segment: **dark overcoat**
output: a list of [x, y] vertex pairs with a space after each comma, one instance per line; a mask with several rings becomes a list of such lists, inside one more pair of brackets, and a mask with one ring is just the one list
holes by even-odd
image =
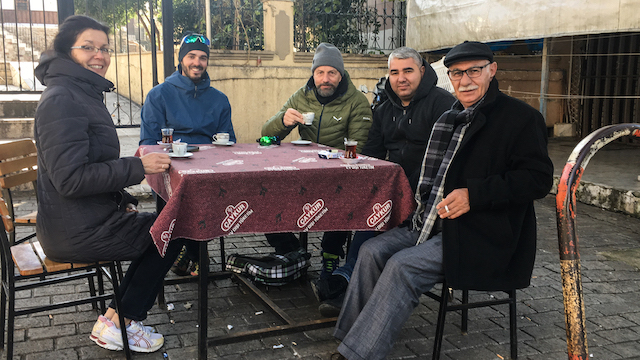
[[138, 258], [152, 242], [148, 232], [156, 216], [150, 213], [125, 213], [120, 205], [124, 187], [140, 183], [144, 176], [144, 169], [141, 160], [135, 157], [119, 157], [120, 147], [114, 123], [103, 102], [103, 92], [111, 90], [113, 85], [110, 81], [70, 60], [51, 53], [44, 53], [35, 75], [47, 88], [43, 93], [35, 114], [35, 137], [38, 154], [38, 201], [37, 236], [47, 256], [54, 260], [80, 262], [106, 260], [130, 260]]
[[452, 220], [442, 220], [445, 276], [449, 284], [457, 288], [483, 290], [502, 290], [527, 287], [530, 283], [536, 252], [536, 218], [533, 201], [546, 196], [552, 187], [553, 175], [553, 165], [547, 153], [547, 129], [541, 113], [523, 102], [505, 95], [498, 90], [498, 82], [493, 78], [483, 103], [464, 137], [459, 149], [450, 165], [446, 178], [444, 192], [445, 196], [456, 188], [469, 188], [470, 212]]

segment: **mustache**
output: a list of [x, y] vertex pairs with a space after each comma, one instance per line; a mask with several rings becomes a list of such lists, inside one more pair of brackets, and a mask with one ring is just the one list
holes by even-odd
[[461, 91], [470, 91], [478, 89], [480, 87], [477, 85], [470, 85], [466, 86], [459, 86], [458, 90]]
[[202, 66], [198, 65], [192, 65], [194, 66], [190, 66], [189, 69], [203, 70], [204, 68]]

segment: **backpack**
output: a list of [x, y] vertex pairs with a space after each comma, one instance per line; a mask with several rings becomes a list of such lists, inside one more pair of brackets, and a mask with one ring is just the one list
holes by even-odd
[[309, 259], [312, 255], [301, 249], [281, 255], [272, 254], [262, 257], [254, 257], [235, 254], [229, 255], [226, 262], [226, 269], [244, 275], [255, 282], [267, 285], [278, 286], [283, 285], [302, 276], [310, 265]]

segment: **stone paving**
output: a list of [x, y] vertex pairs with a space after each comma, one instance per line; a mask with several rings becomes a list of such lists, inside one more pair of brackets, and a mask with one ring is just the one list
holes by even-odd
[[[640, 274], [636, 259], [618, 255], [640, 252], [640, 219], [578, 203], [577, 224], [581, 251], [589, 349], [594, 359], [640, 359]], [[558, 253], [554, 197], [550, 196], [536, 203], [539, 225], [539, 243], [536, 263], [531, 286], [518, 292], [519, 359], [567, 359], [562, 291]], [[87, 338], [97, 314], [87, 305], [20, 317], [16, 321], [15, 359], [124, 359], [123, 354], [99, 348]], [[459, 327], [459, 314], [448, 313], [442, 360], [509, 359], [508, 308], [504, 306], [471, 310], [468, 335], [461, 335]], [[196, 283], [165, 287], [166, 301], [176, 307], [172, 311], [153, 307], [145, 324], [154, 326], [165, 335], [166, 345], [155, 354], [136, 354], [135, 359], [197, 359], [196, 314], [197, 306]], [[331, 336], [332, 328], [328, 328], [281, 336], [277, 336], [209, 348], [209, 359], [328, 359], [339, 343]], [[209, 295], [209, 336], [279, 324], [258, 300], [230, 280], [211, 281]], [[430, 359], [438, 304], [424, 296], [420, 304], [404, 327], [389, 359]], [[320, 319], [316, 303], [306, 281], [268, 289], [268, 295], [295, 319]], [[76, 296], [80, 293], [88, 291], [86, 283], [78, 282], [71, 285], [62, 285], [46, 291], [39, 289], [19, 294], [19, 298], [28, 303], [43, 303]], [[267, 253], [270, 249], [262, 235], [238, 236], [226, 238], [225, 245], [227, 253]], [[312, 234], [309, 247], [313, 255], [309, 278], [316, 278], [319, 271], [319, 234]], [[213, 240], [209, 245], [213, 271], [219, 268], [219, 245]], [[35, 206], [32, 198], [24, 198], [20, 211], [28, 211]], [[148, 199], [141, 203], [141, 211], [152, 211], [155, 205]], [[476, 299], [502, 294], [471, 293]]]

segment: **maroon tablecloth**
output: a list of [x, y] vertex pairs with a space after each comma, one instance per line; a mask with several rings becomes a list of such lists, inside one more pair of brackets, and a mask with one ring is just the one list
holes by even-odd
[[[244, 233], [286, 232], [343, 230], [386, 230], [396, 226], [407, 218], [414, 208], [414, 202], [408, 181], [401, 167], [391, 162], [365, 157], [358, 164], [348, 165], [337, 159], [320, 159], [317, 154], [319, 150], [331, 148], [316, 144], [302, 145], [284, 144], [280, 146], [262, 147], [257, 144], [236, 144], [232, 146], [199, 145], [201, 149], [188, 158], [173, 158], [169, 172], [147, 176], [148, 183], [167, 203], [150, 231], [160, 253], [164, 255], [167, 244], [172, 238], [184, 238], [196, 240], [209, 240], [225, 235]], [[140, 146], [137, 155], [163, 151], [162, 146]]]

